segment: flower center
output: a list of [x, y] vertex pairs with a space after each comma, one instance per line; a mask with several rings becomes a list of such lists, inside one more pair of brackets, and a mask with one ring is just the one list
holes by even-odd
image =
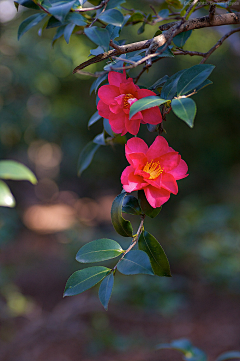
[[152, 159], [151, 162], [147, 162], [143, 169], [143, 171], [150, 174], [149, 179], [155, 179], [163, 172], [163, 168], [161, 168], [159, 161], [155, 162], [154, 163]]
[[137, 99], [131, 94], [129, 93], [125, 95], [123, 102], [123, 107], [125, 108], [129, 108], [129, 107], [132, 103], [132, 102], [128, 100], [133, 99]]

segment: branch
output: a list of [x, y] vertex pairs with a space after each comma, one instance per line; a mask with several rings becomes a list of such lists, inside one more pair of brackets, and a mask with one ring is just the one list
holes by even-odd
[[[157, 36], [152, 39], [137, 42], [125, 45], [119, 46], [119, 49], [113, 49], [106, 52], [98, 55], [81, 64], [74, 69], [73, 74], [84, 68], [92, 64], [100, 62], [109, 58], [113, 56], [117, 56], [125, 53], [129, 53], [137, 50], [141, 50], [149, 48], [150, 44], [154, 45], [157, 48], [163, 46], [171, 38], [174, 32], [174, 36], [186, 31], [208, 27], [217, 26], [236, 24], [240, 24], [240, 12], [236, 13], [229, 13], [221, 15], [214, 15], [211, 21], [208, 16], [197, 18], [186, 21], [181, 25], [182, 20], [172, 23], [171, 27], [163, 34]], [[157, 54], [149, 54], [155, 56]], [[178, 27], [180, 23], [180, 27]]]

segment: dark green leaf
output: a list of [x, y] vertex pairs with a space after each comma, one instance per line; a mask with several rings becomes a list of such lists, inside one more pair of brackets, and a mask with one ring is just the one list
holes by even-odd
[[56, 33], [53, 38], [52, 43], [53, 46], [55, 42], [58, 38], [60, 38], [64, 33], [64, 31], [66, 27], [66, 25], [62, 25], [64, 26], [60, 26], [57, 30]]
[[170, 77], [164, 85], [161, 92], [161, 97], [164, 99], [169, 99], [171, 100], [175, 95], [177, 91], [177, 84], [179, 80], [180, 77], [185, 70], [181, 70]]
[[10, 160], [4, 160], [0, 161], [0, 178], [4, 179], [19, 180], [27, 180], [31, 182], [32, 184], [36, 184], [37, 180], [35, 176], [31, 170], [30, 170], [24, 165], [18, 162]]
[[83, 292], [92, 287], [101, 281], [111, 270], [108, 268], [101, 266], [96, 266], [94, 267], [90, 267], [74, 272], [67, 281], [64, 293], [64, 297], [67, 296], [71, 296], [79, 294]]
[[144, 21], [143, 23], [139, 28], [137, 32], [138, 35], [142, 34], [145, 30], [145, 25], [146, 25]]
[[85, 146], [80, 155], [78, 165], [78, 175], [80, 176], [85, 169], [89, 166], [93, 159], [94, 155], [100, 146], [99, 144], [96, 144], [91, 141]]
[[142, 210], [144, 214], [150, 217], [150, 218], [154, 218], [158, 215], [162, 208], [163, 207], [154, 208], [150, 205], [146, 198], [145, 194], [143, 190], [139, 190], [138, 193], [138, 199]]
[[198, 64], [184, 71], [181, 75], [178, 82], [177, 87], [177, 95], [183, 95], [195, 89], [206, 80], [213, 70], [215, 66], [207, 64]]
[[151, 275], [155, 274], [153, 273], [149, 258], [145, 252], [138, 250], [134, 250], [127, 253], [122, 260], [121, 259], [117, 265], [117, 268], [119, 272], [125, 275], [142, 274], [147, 274]]
[[119, 32], [120, 34], [121, 27], [117, 26], [114, 26], [110, 24], [109, 23], [106, 27], [106, 29], [107, 29], [109, 33], [110, 39], [114, 40], [115, 38], [119, 37]]
[[88, 123], [88, 127], [89, 127], [95, 123], [100, 119], [102, 118], [99, 114], [97, 110], [91, 117]]
[[121, 27], [123, 23], [124, 19], [124, 18], [121, 12], [115, 9], [110, 9], [101, 13], [99, 17], [97, 18], [100, 19], [102, 21], [112, 25]]
[[105, 51], [109, 49], [110, 36], [108, 30], [103, 28], [95, 27], [97, 26], [93, 26], [89, 28], [85, 28], [85, 33], [89, 39], [95, 43], [96, 44], [102, 47]]
[[107, 276], [106, 276], [102, 282], [101, 282], [99, 290], [99, 297], [100, 301], [105, 309], [106, 310], [108, 309], [108, 305], [111, 295], [114, 283], [114, 277], [112, 272]]
[[[92, 84], [90, 90], [90, 95], [94, 90], [96, 94], [96, 91], [97, 93], [98, 88], [101, 84], [101, 83], [107, 79], [108, 75], [109, 74], [103, 74], [103, 75], [97, 78]], [[103, 50], [101, 47], [100, 48]]]
[[[174, 57], [174, 55], [171, 50], [170, 47], [168, 47], [159, 55], [156, 54], [156, 58], [167, 57]], [[156, 52], [161, 52], [162, 50], [165, 45], [164, 45], [156, 50], [158, 51]]]
[[76, 256], [76, 260], [79, 262], [84, 263], [99, 262], [117, 257], [123, 252], [123, 251], [121, 247], [118, 243], [113, 240], [104, 238], [105, 239], [101, 239], [93, 241], [88, 243], [82, 247], [81, 247]]
[[108, 10], [108, 9], [117, 7], [123, 3], [127, 2], [125, 1], [127, 0], [110, 0], [107, 5], [106, 10]]
[[31, 0], [18, 0], [14, 2], [17, 3], [27, 8], [36, 9], [36, 10], [40, 10], [39, 6], [36, 4]]
[[195, 102], [192, 99], [188, 98], [182, 98], [178, 99], [173, 99], [171, 104], [173, 112], [174, 112], [176, 116], [177, 116], [184, 121], [192, 128], [194, 124], [194, 120], [196, 113], [196, 106]]
[[109, 120], [104, 118], [103, 121], [103, 125], [105, 132], [111, 136], [112, 137], [114, 137], [114, 134], [112, 130], [110, 125]]
[[15, 200], [9, 188], [6, 184], [6, 183], [0, 180], [0, 206], [10, 207], [14, 207], [15, 205]]
[[71, 23], [67, 25], [64, 30], [64, 38], [67, 43], [69, 43], [70, 38], [75, 27], [75, 24], [71, 24]]
[[159, 87], [162, 87], [166, 82], [169, 78], [168, 74], [167, 76], [166, 74], [165, 76], [156, 81], [149, 89], [153, 90]]
[[240, 351], [231, 351], [224, 353], [217, 357], [216, 361], [223, 361], [231, 359], [240, 359]]
[[165, 9], [161, 10], [158, 14], [159, 16], [163, 18], [167, 18], [169, 15], [169, 10], [168, 9]]
[[129, 23], [135, 22], [133, 23], [143, 22], [145, 18], [143, 13], [139, 12], [135, 12], [128, 20], [128, 24]]
[[96, 138], [93, 139], [93, 143], [100, 145], [106, 145], [105, 138], [105, 136], [104, 131], [101, 133], [94, 137]]
[[192, 30], [191, 30], [184, 32], [177, 35], [173, 38], [173, 40], [174, 44], [178, 47], [183, 47], [186, 42], [190, 36], [192, 32]]
[[153, 236], [149, 233], [145, 231], [143, 231], [140, 236], [138, 243], [139, 249], [147, 253], [149, 257], [151, 265], [155, 275], [162, 276], [171, 277], [171, 273], [169, 263], [165, 253], [163, 249], [159, 243], [154, 236]]
[[143, 110], [151, 108], [156, 106], [160, 106], [162, 104], [167, 102], [167, 100], [159, 98], [158, 96], [150, 96], [140, 99], [131, 105], [130, 109], [129, 118], [130, 119], [138, 112]]
[[127, 194], [125, 192], [120, 194], [114, 199], [111, 210], [111, 215], [112, 223], [116, 231], [116, 232], [125, 237], [132, 237], [133, 231], [131, 223], [123, 218], [122, 215], [122, 209], [124, 198], [125, 198]]
[[102, 53], [104, 53], [104, 49], [100, 46], [96, 47], [98, 48], [92, 49], [90, 50], [90, 54], [94, 56], [96, 56]]
[[27, 31], [41, 22], [47, 15], [48, 14], [42, 13], [38, 14], [35, 14], [29, 17], [22, 22], [19, 27], [18, 32], [18, 41], [22, 36], [22, 35], [26, 33]]
[[131, 195], [127, 195], [124, 199], [122, 208], [122, 212], [134, 215], [140, 215], [142, 212], [137, 199], [133, 196]]
[[48, 22], [46, 29], [58, 27], [62, 25], [62, 23], [53, 16], [51, 16]]
[[64, 22], [67, 15], [70, 11], [75, 2], [75, 0], [72, 0], [74, 1], [62, 3], [54, 6], [48, 9], [48, 10], [53, 16], [59, 20], [59, 21]]
[[196, 88], [196, 92], [197, 92], [207, 86], [212, 84], [213, 82], [207, 79], [205, 81]]
[[75, 12], [72, 12], [68, 13], [68, 14], [65, 19], [65, 22], [69, 22], [74, 24], [78, 26], [84, 26], [86, 25], [86, 21], [84, 17], [80, 14]]

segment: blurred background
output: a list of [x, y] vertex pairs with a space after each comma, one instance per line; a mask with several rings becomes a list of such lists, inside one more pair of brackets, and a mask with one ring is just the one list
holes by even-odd
[[[78, 296], [62, 299], [65, 282], [70, 274], [82, 266], [75, 261], [75, 254], [84, 243], [103, 237], [113, 238], [125, 247], [130, 243], [118, 236], [111, 225], [110, 212], [112, 201], [121, 191], [120, 174], [127, 164], [123, 146], [100, 147], [90, 167], [78, 179], [77, 165], [80, 152], [91, 139], [102, 131], [101, 120], [88, 129], [87, 122], [96, 109], [96, 96], [88, 94], [94, 78], [71, 74], [74, 67], [86, 60], [94, 44], [84, 36], [73, 35], [68, 46], [62, 38], [52, 48], [51, 41], [56, 29], [48, 30], [39, 35], [37, 27], [29, 31], [18, 42], [17, 31], [20, 22], [35, 12], [21, 7], [17, 13], [12, 0], [0, 0], [0, 143], [1, 159], [14, 159], [27, 165], [37, 175], [38, 183], [35, 187], [27, 182], [7, 181], [16, 199], [17, 205], [14, 209], [0, 208], [0, 360], [22, 361], [125, 360], [180, 360], [180, 356], [172, 351], [155, 351], [156, 344], [184, 337], [208, 353], [211, 361], [221, 352], [240, 348], [240, 220], [240, 71], [240, 39], [238, 34], [233, 35], [209, 58], [208, 63], [217, 65], [210, 78], [214, 83], [194, 96], [198, 108], [194, 130], [171, 114], [164, 125], [169, 144], [180, 153], [189, 166], [189, 177], [179, 182], [179, 193], [177, 197], [173, 195], [155, 220], [146, 219], [146, 228], [159, 240], [168, 256], [173, 274], [172, 279], [146, 276], [117, 276], [108, 312], [104, 311], [97, 297], [98, 286]], [[169, 75], [198, 63], [200, 58], [182, 57], [159, 60], [140, 80], [139, 85], [149, 86], [165, 74]], [[189, 50], [207, 51], [229, 29], [203, 29], [194, 32], [183, 48]], [[152, 37], [157, 27], [146, 26], [144, 34], [137, 35], [139, 24], [123, 31], [120, 38], [130, 42]], [[142, 126], [140, 134], [150, 145], [155, 136]], [[151, 12], [148, 1], [138, 1], [139, 9]], [[89, 66], [89, 71], [101, 71], [101, 64]], [[132, 219], [133, 225], [137, 230], [138, 220]], [[140, 69], [132, 71], [129, 75], [134, 77]], [[131, 7], [135, 2], [128, 1], [126, 7]]]

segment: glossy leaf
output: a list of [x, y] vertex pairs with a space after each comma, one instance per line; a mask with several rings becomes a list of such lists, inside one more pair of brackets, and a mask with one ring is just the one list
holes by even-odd
[[62, 3], [52, 7], [48, 9], [49, 13], [51, 14], [60, 21], [63, 22], [64, 22], [65, 19], [68, 13], [69, 13], [75, 2], [75, 0], [72, 0], [74, 1]]
[[127, 2], [125, 1], [127, 0], [110, 0], [107, 4], [106, 10], [108, 10], [108, 9], [117, 7], [123, 3]]
[[120, 34], [121, 27], [112, 25], [110, 24], [109, 23], [106, 27], [106, 29], [107, 29], [109, 33], [110, 39], [114, 40], [115, 38], [119, 37], [119, 32]]
[[48, 14], [42, 13], [38, 14], [35, 14], [29, 17], [22, 22], [19, 27], [18, 32], [18, 40], [30, 29], [40, 23], [47, 15]]
[[106, 133], [112, 137], [114, 137], [114, 134], [112, 130], [110, 125], [109, 120], [104, 118], [103, 120], [103, 124], [104, 130]]
[[85, 169], [89, 166], [96, 152], [100, 146], [99, 144], [96, 144], [91, 141], [85, 146], [80, 155], [78, 165], [78, 175], [80, 176]]
[[122, 254], [123, 250], [119, 244], [115, 241], [110, 239], [102, 238], [104, 239], [99, 239], [88, 243], [81, 247], [76, 256], [76, 259], [78, 262], [85, 263], [99, 262], [117, 257], [121, 254]]
[[6, 183], [0, 180], [0, 206], [10, 207], [14, 207], [15, 205], [15, 200], [9, 188]]
[[192, 128], [194, 124], [194, 120], [196, 113], [196, 106], [195, 102], [192, 99], [188, 98], [182, 98], [178, 99], [173, 99], [171, 104], [173, 112], [174, 112], [176, 116], [177, 116], [184, 121]]
[[157, 88], [162, 87], [166, 82], [169, 78], [168, 74], [167, 76], [166, 74], [165, 76], [156, 81], [149, 89], [154, 90]]
[[148, 256], [145, 252], [138, 250], [134, 250], [127, 253], [122, 260], [118, 261], [117, 268], [119, 272], [125, 275], [142, 274], [147, 274], [152, 275], [154, 274]]
[[151, 265], [155, 275], [162, 276], [171, 277], [171, 273], [169, 263], [165, 253], [163, 249], [159, 243], [154, 236], [153, 236], [149, 233], [145, 231], [143, 231], [140, 236], [139, 239], [138, 243], [139, 249], [147, 253], [149, 257]]
[[190, 36], [192, 32], [192, 30], [190, 30], [185, 32], [184, 32], [177, 35], [173, 38], [173, 41], [176, 46], [181, 48], [181, 46], [182, 48]]
[[67, 25], [64, 30], [64, 38], [67, 44], [68, 44], [73, 31], [75, 27], [75, 24], [71, 24], [71, 23]]
[[197, 92], [202, 89], [209, 85], [213, 84], [213, 82], [207, 79], [205, 81], [196, 88], [196, 92]]
[[126, 195], [128, 196], [124, 197], [122, 209], [122, 212], [134, 215], [140, 215], [142, 212], [137, 199], [134, 196], [130, 195]]
[[161, 98], [165, 99], [169, 99], [171, 100], [175, 95], [177, 91], [177, 84], [179, 80], [180, 77], [185, 70], [181, 70], [170, 77], [164, 85], [161, 92]]
[[108, 304], [111, 296], [114, 283], [114, 276], [112, 271], [109, 275], [104, 278], [100, 285], [99, 292], [99, 297], [100, 301], [105, 309], [106, 311], [108, 308]]
[[215, 66], [207, 64], [198, 64], [184, 71], [181, 75], [178, 82], [177, 87], [177, 95], [183, 95], [195, 89], [206, 80], [213, 70]]
[[52, 45], [54, 45], [55, 41], [61, 37], [63, 34], [64, 36], [64, 30], [65, 32], [66, 25], [65, 25], [58, 27], [58, 28], [55, 35], [54, 36], [52, 41]]
[[108, 75], [109, 74], [103, 74], [103, 75], [97, 78], [92, 84], [90, 90], [90, 95], [94, 90], [96, 94], [96, 91], [97, 93], [98, 88], [102, 83], [103, 82], [107, 79]]
[[105, 139], [105, 135], [104, 130], [103, 132], [94, 137], [93, 142], [94, 143], [100, 145], [106, 145]]
[[141, 210], [142, 208], [143, 213], [151, 218], [155, 218], [159, 213], [161, 211], [162, 207], [154, 208], [150, 205], [146, 198], [145, 194], [143, 190], [139, 190], [138, 193], [138, 199], [140, 204]]
[[33, 184], [37, 184], [37, 180], [33, 172], [24, 165], [18, 162], [10, 160], [4, 160], [0, 161], [0, 178], [4, 179], [19, 180], [25, 180], [29, 181]]
[[130, 109], [129, 118], [130, 119], [138, 112], [143, 110], [151, 108], [156, 106], [160, 106], [162, 104], [167, 102], [167, 100], [159, 98], [158, 96], [150, 96], [140, 99], [131, 105]]
[[[98, 48], [92, 49], [90, 50], [90, 54], [94, 56], [98, 55], [102, 53], [104, 53], [104, 49], [100, 46], [96, 47]], [[90, 95], [91, 93], [91, 87], [90, 89]]]
[[100, 19], [102, 21], [112, 25], [121, 27], [123, 23], [124, 19], [124, 18], [121, 12], [115, 9], [110, 9], [101, 13], [99, 17], [97, 18]]
[[18, 0], [14, 2], [16, 3], [23, 6], [27, 8], [35, 9], [36, 10], [40, 10], [39, 6], [36, 4], [31, 0]]
[[96, 44], [100, 46], [105, 50], [108, 50], [109, 46], [110, 38], [109, 32], [106, 29], [94, 26], [88, 28], [87, 29], [86, 27], [84, 31], [88, 38]]
[[125, 220], [122, 216], [122, 210], [124, 199], [127, 195], [124, 191], [116, 197], [113, 202], [111, 210], [111, 217], [112, 223], [116, 231], [116, 232], [125, 237], [132, 237], [133, 233], [132, 225], [131, 225], [130, 221]]
[[238, 351], [228, 351], [230, 352], [226, 352], [217, 357], [216, 361], [223, 361], [231, 359], [240, 359], [240, 352]]
[[62, 25], [62, 23], [57, 19], [53, 16], [52, 15], [49, 19], [48, 24], [47, 23], [46, 29], [58, 27]]
[[100, 119], [102, 118], [99, 114], [97, 110], [91, 117], [88, 122], [88, 127], [89, 127], [95, 123]]
[[89, 267], [75, 272], [71, 275], [66, 284], [64, 293], [64, 297], [67, 296], [71, 296], [79, 294], [89, 289], [101, 281], [111, 270], [108, 268], [101, 266], [96, 266], [94, 267]]
[[81, 14], [73, 12], [69, 12], [71, 13], [68, 13], [65, 19], [65, 22], [69, 22], [74, 24], [78, 26], [84, 26], [86, 25], [86, 21], [84, 17]]

